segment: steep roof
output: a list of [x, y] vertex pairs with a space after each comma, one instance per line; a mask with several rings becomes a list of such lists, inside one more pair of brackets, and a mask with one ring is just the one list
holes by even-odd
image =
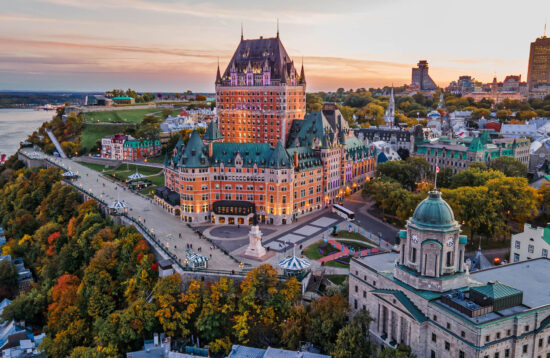
[[482, 152], [484, 151], [484, 147], [482, 142], [480, 138], [478, 137], [477, 137], [473, 139], [468, 148], [468, 151], [478, 152]]
[[292, 167], [289, 156], [287, 152], [284, 148], [280, 140], [279, 140], [269, 160], [269, 167], [277, 169], [288, 168]]
[[178, 165], [185, 167], [204, 167], [208, 166], [208, 156], [207, 149], [199, 135], [198, 131], [194, 130], [191, 135], [187, 144], [180, 158]]
[[297, 73], [293, 63], [290, 57], [286, 51], [279, 37], [269, 38], [261, 37], [258, 39], [241, 40], [232, 58], [223, 74], [222, 80], [228, 79], [233, 70], [238, 73], [246, 72], [249, 66], [254, 71], [262, 71], [266, 65], [269, 66], [272, 80], [281, 80], [283, 83], [283, 77], [293, 69]]
[[242, 167], [253, 167], [255, 163], [259, 167], [268, 167], [273, 150], [269, 143], [250, 143], [216, 142], [212, 144], [213, 146], [213, 154], [211, 158], [210, 157], [212, 165], [218, 166], [222, 163], [226, 166], [234, 167], [237, 154], [242, 158]]
[[217, 121], [211, 120], [208, 125], [205, 135], [203, 136], [203, 140], [212, 141], [219, 140], [223, 138], [218, 128]]

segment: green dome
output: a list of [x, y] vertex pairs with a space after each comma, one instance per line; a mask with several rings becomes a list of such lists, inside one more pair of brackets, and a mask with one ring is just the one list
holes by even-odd
[[420, 228], [443, 230], [454, 228], [457, 223], [456, 223], [452, 209], [441, 197], [441, 193], [438, 191], [430, 191], [429, 196], [418, 205], [413, 214], [411, 221], [411, 223]]

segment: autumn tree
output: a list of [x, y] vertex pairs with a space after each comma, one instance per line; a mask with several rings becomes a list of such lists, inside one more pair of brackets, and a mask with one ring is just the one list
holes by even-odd
[[311, 303], [310, 314], [311, 323], [309, 331], [309, 341], [318, 346], [322, 347], [324, 352], [331, 352], [339, 332], [345, 325], [349, 311], [349, 306], [347, 300], [342, 296], [337, 294], [332, 296], [324, 296], [317, 300]]
[[526, 165], [520, 162], [516, 158], [505, 156], [501, 157], [497, 158], [490, 163], [490, 168], [497, 170], [501, 172], [506, 176], [511, 177], [527, 177], [528, 169]]

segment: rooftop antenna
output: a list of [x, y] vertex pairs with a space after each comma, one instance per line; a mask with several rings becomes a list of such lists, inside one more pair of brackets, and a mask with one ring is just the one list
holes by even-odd
[[279, 38], [279, 18], [277, 18], [277, 38]]

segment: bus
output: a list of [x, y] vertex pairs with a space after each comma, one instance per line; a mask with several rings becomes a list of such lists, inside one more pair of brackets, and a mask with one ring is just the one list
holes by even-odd
[[338, 215], [349, 221], [355, 220], [355, 216], [354, 212], [338, 204], [333, 204], [332, 211]]

